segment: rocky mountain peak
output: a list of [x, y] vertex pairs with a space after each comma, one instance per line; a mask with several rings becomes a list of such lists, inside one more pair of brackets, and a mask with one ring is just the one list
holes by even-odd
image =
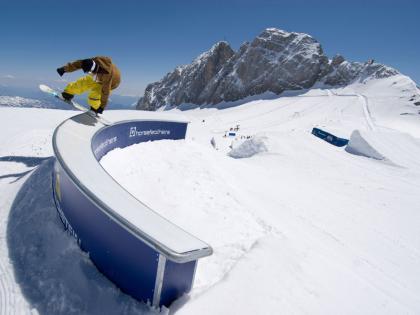
[[178, 67], [173, 71], [169, 73], [161, 80], [147, 86], [144, 96], [138, 103], [138, 109], [155, 110], [160, 107], [171, 108], [183, 104], [192, 107], [210, 107], [221, 102], [235, 101], [250, 96], [264, 93], [268, 91], [279, 94], [286, 90], [294, 90], [310, 88], [317, 82], [333, 86], [348, 84], [357, 79], [364, 80], [389, 76], [397, 74], [396, 70], [374, 62], [360, 63], [346, 61], [341, 55], [337, 55], [331, 60], [324, 54], [321, 44], [309, 34], [289, 32], [274, 28], [267, 28], [250, 42], [245, 42], [236, 53], [227, 42], [221, 41], [213, 45], [211, 49], [201, 54], [189, 65]]
[[215, 44], [210, 50], [199, 55], [190, 65], [180, 66], [173, 71], [169, 73], [160, 81], [150, 84], [146, 88], [145, 93], [142, 99], [140, 99], [138, 107], [145, 110], [155, 110], [162, 106], [172, 107], [184, 103], [195, 103], [204, 89], [212, 78], [216, 75], [225, 64], [235, 53], [227, 42], [222, 41]]
[[345, 58], [339, 54], [338, 54], [334, 56], [331, 63], [332, 66], [337, 66], [345, 61]]

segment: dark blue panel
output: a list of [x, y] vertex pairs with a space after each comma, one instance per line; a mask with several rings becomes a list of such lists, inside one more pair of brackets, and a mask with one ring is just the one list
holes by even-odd
[[349, 140], [347, 139], [340, 138], [325, 131], [318, 128], [313, 128], [312, 133], [314, 135], [336, 146], [341, 147], [347, 145]]
[[92, 139], [92, 149], [97, 160], [100, 160], [106, 153], [115, 148], [123, 148], [133, 144], [149, 141], [168, 139], [176, 140], [185, 138], [187, 123], [158, 121], [135, 121], [131, 122], [126, 122], [110, 126], [100, 130]]
[[[134, 236], [107, 215], [78, 189], [59, 163], [57, 163], [55, 173], [59, 185], [55, 185], [55, 193], [58, 211], [66, 228], [75, 236], [83, 250], [89, 252], [90, 257], [100, 271], [127, 293], [139, 300], [146, 301], [153, 301], [153, 297], [157, 272], [159, 253]], [[137, 143], [165, 139], [184, 139], [188, 123], [157, 121], [129, 121], [103, 128], [92, 138], [92, 150], [97, 160], [101, 159], [106, 153], [115, 148], [122, 148]], [[196, 265], [196, 261], [181, 264], [166, 260], [161, 296], [159, 305], [169, 306], [176, 299], [191, 290]]]
[[188, 293], [191, 289], [193, 282], [194, 274], [196, 265], [196, 261], [192, 261], [187, 263], [178, 264], [167, 259], [165, 267], [164, 277], [161, 294], [160, 306], [164, 305], [168, 308], [172, 302], [183, 295], [184, 293]]
[[153, 301], [153, 297], [158, 259], [159, 254], [154, 250], [111, 219], [77, 189], [60, 166], [58, 171], [59, 181], [59, 196], [58, 200], [60, 209], [71, 226], [69, 231], [77, 238], [82, 249], [88, 252], [91, 259], [102, 273], [115, 283], [125, 292], [140, 300], [147, 301]]

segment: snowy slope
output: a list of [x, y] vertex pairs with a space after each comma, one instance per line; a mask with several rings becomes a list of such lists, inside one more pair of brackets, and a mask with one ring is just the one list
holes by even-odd
[[[187, 140], [140, 144], [126, 149], [113, 151], [102, 160], [102, 165], [128, 190], [165, 216], [212, 245], [215, 251], [212, 257], [200, 261], [194, 289], [188, 301], [180, 301], [179, 314], [269, 314], [276, 313], [347, 314], [356, 313], [373, 314], [418, 313], [420, 309], [420, 281], [414, 275], [420, 271], [420, 238], [418, 232], [420, 221], [420, 202], [417, 197], [420, 181], [420, 165], [413, 163], [398, 167], [379, 161], [350, 154], [310, 135], [312, 127], [319, 126], [347, 139], [355, 129], [378, 134], [381, 151], [385, 148], [395, 156], [402, 155], [403, 160], [412, 160], [418, 157], [420, 139], [393, 129], [402, 146], [395, 146], [396, 139], [387, 136], [389, 121], [408, 118], [400, 111], [415, 111], [415, 106], [405, 108], [406, 100], [399, 99], [402, 88], [409, 80], [401, 76], [399, 85], [388, 79], [368, 87], [356, 85], [345, 89], [330, 90], [314, 90], [300, 96], [253, 102], [225, 110], [196, 110], [188, 112], [192, 120]], [[251, 140], [224, 138], [225, 131], [240, 124], [238, 136], [254, 136]], [[248, 159], [233, 159], [226, 155], [230, 144], [239, 155], [249, 156], [248, 151], [261, 152]], [[212, 137], [219, 151], [209, 143]], [[418, 136], [420, 125], [412, 133]], [[420, 115], [412, 116], [419, 123]], [[414, 143], [409, 148], [403, 146], [410, 142]], [[384, 88], [389, 95], [381, 94]]]
[[19, 108], [0, 107], [0, 189], [1, 193], [0, 204], [0, 315], [19, 314], [135, 314], [149, 313], [149, 308], [125, 295], [101, 274], [97, 270], [87, 255], [80, 250], [73, 238], [65, 233], [51, 197], [52, 191], [51, 187], [53, 166], [52, 135], [55, 127], [64, 120], [79, 112], [45, 109]]
[[[183, 111], [191, 120], [186, 140], [150, 142], [111, 152], [100, 162], [116, 180], [152, 208], [214, 247], [214, 256], [200, 260], [194, 287], [190, 295], [178, 301], [171, 309], [178, 314], [420, 314], [420, 232], [420, 200], [418, 196], [420, 185], [420, 166], [416, 162], [420, 146], [420, 118], [417, 107], [408, 101], [417, 90], [405, 76], [394, 77], [332, 90], [313, 90], [297, 95], [268, 100], [255, 100], [243, 105], [222, 110], [207, 109]], [[97, 271], [71, 238], [64, 233], [51, 201], [51, 136], [54, 126], [73, 113], [54, 110], [0, 108], [0, 187], [2, 194], [0, 205], [0, 314], [148, 314], [156, 312], [123, 294]], [[352, 154], [310, 135], [313, 126], [322, 128], [341, 137], [349, 138], [356, 129], [372, 147], [395, 163]], [[235, 137], [223, 136], [238, 125]]]

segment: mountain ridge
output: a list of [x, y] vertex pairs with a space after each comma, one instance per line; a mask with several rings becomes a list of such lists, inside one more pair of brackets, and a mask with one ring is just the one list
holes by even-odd
[[318, 83], [333, 87], [344, 86], [356, 81], [363, 82], [372, 79], [378, 79], [400, 74], [397, 70], [382, 64], [376, 63], [372, 60], [363, 63], [347, 61], [343, 56], [337, 55], [331, 60], [324, 54], [321, 44], [313, 37], [304, 33], [288, 32], [275, 28], [267, 28], [250, 42], [244, 42], [236, 53], [225, 40], [214, 44], [211, 49], [201, 54], [188, 65], [179, 66], [167, 74], [160, 80], [150, 84], [146, 87], [144, 95], [137, 103], [137, 109], [144, 110], [170, 109], [183, 104], [191, 104], [190, 108], [197, 107], [212, 107], [221, 102], [231, 102], [267, 92], [271, 92], [279, 95], [287, 90], [309, 89]]

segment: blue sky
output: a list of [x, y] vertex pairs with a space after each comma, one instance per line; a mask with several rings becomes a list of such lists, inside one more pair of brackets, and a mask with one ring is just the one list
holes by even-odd
[[[117, 93], [141, 96], [146, 85], [159, 79], [178, 65], [190, 63], [194, 58], [220, 40], [227, 40], [235, 50], [245, 41], [250, 41], [267, 27], [276, 27], [284, 30], [308, 33], [321, 43], [326, 54], [330, 57], [338, 53], [353, 61], [363, 61], [372, 58], [379, 62], [392, 66], [420, 83], [420, 17], [420, 1], [407, 0], [393, 1], [316, 1], [224, 0], [202, 1], [198, 0], [146, 1], [78, 1], [45, 1], [1, 0], [0, 21], [0, 83], [13, 85], [34, 86], [40, 82], [53, 82], [59, 78], [54, 70], [68, 61], [98, 55], [110, 55], [122, 71], [123, 81]], [[76, 73], [64, 78], [71, 80], [81, 74]]]

